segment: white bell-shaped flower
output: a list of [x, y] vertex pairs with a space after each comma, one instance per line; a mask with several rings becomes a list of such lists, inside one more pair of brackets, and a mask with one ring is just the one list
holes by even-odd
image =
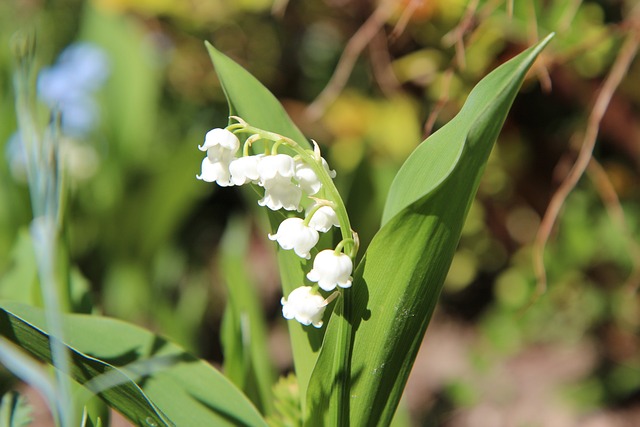
[[[318, 193], [322, 186], [322, 185], [317, 175], [308, 164], [298, 158], [295, 163], [295, 177], [304, 192], [309, 195], [313, 195]], [[335, 171], [331, 171], [328, 164], [324, 158], [322, 158], [322, 165], [331, 178], [333, 178], [337, 175]]]
[[336, 254], [331, 248], [320, 252], [315, 257], [312, 270], [306, 275], [310, 281], [318, 283], [319, 287], [326, 291], [331, 291], [337, 286], [344, 288], [349, 288], [352, 284], [351, 274], [353, 269], [353, 264], [351, 258], [347, 255], [343, 253]]
[[205, 157], [202, 162], [201, 169], [201, 174], [196, 176], [196, 178], [207, 182], [215, 182], [221, 186], [231, 186], [229, 167], [227, 163], [219, 161], [211, 161], [209, 157]]
[[332, 226], [339, 227], [339, 222], [335, 210], [331, 207], [326, 205], [321, 207], [316, 211], [313, 214], [309, 222], [309, 226], [320, 232], [326, 232], [330, 230]]
[[276, 235], [269, 234], [269, 239], [277, 242], [283, 249], [288, 250], [293, 249], [296, 254], [301, 257], [306, 259], [310, 259], [310, 251], [317, 243], [319, 239], [319, 233], [314, 229], [308, 226], [304, 225], [304, 221], [301, 218], [293, 217], [284, 220], [279, 226]]
[[234, 157], [240, 145], [240, 142], [236, 135], [227, 129], [219, 128], [215, 128], [206, 133], [204, 144], [198, 147], [201, 151], [206, 151], [208, 157], [212, 163], [218, 161], [228, 164]]
[[319, 328], [323, 325], [323, 315], [328, 302], [324, 297], [314, 292], [312, 286], [303, 286], [293, 290], [290, 294], [288, 298], [282, 298], [281, 300], [283, 317], [287, 319], [294, 319], [304, 325], [308, 325], [312, 324], [314, 327]]
[[294, 161], [291, 156], [284, 154], [278, 154], [274, 155], [269, 155], [263, 157], [257, 166], [257, 169], [261, 183], [266, 186], [270, 180], [281, 180], [282, 178], [286, 178], [290, 181], [294, 176]]
[[274, 211], [283, 208], [290, 211], [301, 211], [300, 203], [302, 194], [302, 190], [292, 182], [290, 178], [274, 178], [263, 183], [265, 190], [264, 197], [257, 202], [261, 206], [266, 206]]
[[257, 165], [260, 183], [265, 189], [265, 196], [257, 203], [261, 206], [266, 206], [273, 210], [278, 210], [282, 208], [289, 210], [295, 210], [300, 211], [300, 202], [302, 194], [301, 189], [291, 180], [294, 176], [294, 162], [292, 157], [284, 154], [278, 154], [274, 155], [268, 155], [261, 158]]
[[262, 154], [257, 155], [247, 156], [235, 159], [230, 162], [229, 168], [231, 176], [231, 180], [234, 185], [242, 185], [248, 182], [252, 182], [257, 183], [259, 179], [258, 166], [261, 160], [265, 156]]

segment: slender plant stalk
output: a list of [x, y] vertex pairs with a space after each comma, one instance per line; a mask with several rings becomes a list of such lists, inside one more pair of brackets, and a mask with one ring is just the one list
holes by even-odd
[[27, 172], [33, 216], [30, 230], [33, 242], [40, 281], [40, 287], [44, 303], [46, 320], [51, 332], [50, 346], [55, 373], [55, 396], [58, 424], [62, 426], [77, 425], [74, 421], [74, 412], [70, 381], [66, 374], [70, 372], [70, 364], [68, 351], [63, 342], [61, 291], [56, 276], [58, 232], [62, 216], [60, 211], [61, 189], [61, 172], [59, 154], [59, 118], [55, 118], [47, 131], [41, 132], [37, 118], [33, 80], [35, 48], [35, 37], [31, 34], [19, 34], [14, 39], [14, 52], [16, 60], [16, 68], [14, 79], [18, 127], [27, 158]]

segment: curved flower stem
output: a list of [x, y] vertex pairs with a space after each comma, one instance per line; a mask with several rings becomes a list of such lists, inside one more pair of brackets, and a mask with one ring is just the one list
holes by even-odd
[[[287, 143], [284, 139], [278, 139], [280, 140], [276, 140], [271, 148], [274, 155], [277, 154], [278, 154], [278, 148], [282, 145]], [[282, 136], [281, 138], [283, 138]], [[286, 144], [288, 145], [290, 144]]]
[[305, 226], [309, 226], [309, 224], [314, 214], [321, 208], [325, 206], [329, 206], [333, 208], [335, 207], [335, 203], [331, 202], [327, 203], [317, 203], [308, 211], [304, 220], [303, 223]]
[[249, 150], [252, 144], [259, 139], [260, 139], [259, 135], [254, 134], [247, 138], [244, 143], [243, 146], [242, 152], [244, 157], [246, 157], [250, 155]]
[[[345, 244], [350, 243], [354, 245], [355, 246], [357, 246], [357, 242], [353, 239], [351, 238], [347, 238], [339, 242], [334, 251], [335, 251], [336, 255], [340, 254], [344, 248]], [[349, 254], [352, 259], [354, 257]]]

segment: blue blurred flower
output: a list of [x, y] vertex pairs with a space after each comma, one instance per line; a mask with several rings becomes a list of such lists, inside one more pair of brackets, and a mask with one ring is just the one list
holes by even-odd
[[60, 55], [55, 65], [45, 68], [39, 73], [37, 87], [38, 97], [51, 108], [56, 108], [60, 110], [62, 119], [62, 130], [66, 135], [79, 137], [84, 136], [94, 128], [98, 120], [99, 109], [95, 99], [95, 92], [103, 86], [109, 74], [109, 59], [103, 49], [96, 45], [86, 42], [81, 42], [69, 46]]
[[[63, 164], [71, 176], [80, 179], [88, 178], [95, 173], [99, 160], [98, 154], [93, 147], [82, 143], [96, 126], [99, 119], [99, 106], [95, 98], [97, 92], [105, 83], [110, 72], [109, 58], [105, 51], [97, 45], [86, 42], [79, 42], [69, 46], [61, 53], [53, 66], [44, 68], [39, 73], [37, 83], [37, 97], [52, 110], [59, 110], [61, 117], [61, 129], [60, 154]], [[27, 152], [19, 132], [16, 131], [7, 142], [5, 149], [13, 177], [21, 181], [26, 180]]]

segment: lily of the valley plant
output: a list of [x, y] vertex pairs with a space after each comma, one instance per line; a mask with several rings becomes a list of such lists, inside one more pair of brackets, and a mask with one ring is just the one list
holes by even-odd
[[[53, 323], [34, 305], [0, 300], [0, 362], [44, 393], [52, 408], [59, 409], [59, 425], [79, 425], [71, 422], [82, 408], [82, 426], [108, 425], [108, 409], [87, 405], [87, 396], [64, 391], [64, 372], [136, 425], [153, 427], [228, 426], [385, 426], [391, 423], [454, 255], [464, 223], [495, 140], [528, 70], [551, 37], [547, 38], [490, 73], [473, 90], [458, 115], [417, 147], [395, 176], [386, 199], [379, 229], [356, 266], [359, 240], [332, 178], [336, 177], [314, 141], [310, 145], [274, 96], [242, 67], [208, 44], [209, 53], [230, 106], [231, 116], [227, 127], [209, 130], [199, 150], [206, 152], [198, 179], [224, 187], [252, 185], [262, 194], [257, 203], [267, 209], [272, 234], [267, 236], [278, 244], [278, 259], [284, 296], [281, 300], [283, 317], [297, 322], [288, 322], [295, 374], [277, 382], [266, 359], [264, 322], [250, 284], [237, 280], [238, 286], [228, 286], [229, 298], [221, 333], [225, 355], [225, 374], [204, 361], [189, 355], [179, 346], [137, 326], [98, 315], [59, 314]], [[55, 365], [61, 378], [52, 383], [44, 370], [34, 368], [33, 357]], [[243, 250], [236, 268], [230, 271], [238, 272], [246, 265]], [[3, 401], [0, 410], [3, 420], [12, 405]]]
[[[264, 188], [264, 195], [257, 203], [274, 211], [282, 209], [296, 213], [305, 211], [304, 218], [291, 216], [281, 222], [275, 234], [269, 234], [269, 239], [275, 241], [285, 250], [293, 250], [300, 258], [309, 259], [319, 240], [319, 233], [326, 233], [333, 227], [340, 227], [343, 239], [333, 248], [324, 249], [315, 255], [312, 268], [306, 276], [312, 286], [303, 285], [293, 290], [288, 297], [281, 299], [283, 317], [293, 319], [304, 325], [322, 326], [325, 309], [337, 296], [336, 287], [351, 288], [353, 265], [358, 248], [357, 234], [351, 228], [345, 206], [333, 182], [336, 172], [331, 170], [327, 162], [322, 156], [318, 145], [313, 141], [314, 150], [306, 149], [290, 138], [252, 126], [238, 116], [230, 116], [233, 123], [225, 128], [215, 128], [206, 133], [204, 143], [197, 148], [207, 153], [201, 164], [201, 174], [196, 177], [207, 182], [214, 182], [223, 187], [236, 185], [255, 184]], [[263, 142], [263, 152], [251, 154], [252, 148], [258, 142]], [[242, 142], [237, 135], [246, 136]], [[323, 293], [332, 292], [324, 297]]]

